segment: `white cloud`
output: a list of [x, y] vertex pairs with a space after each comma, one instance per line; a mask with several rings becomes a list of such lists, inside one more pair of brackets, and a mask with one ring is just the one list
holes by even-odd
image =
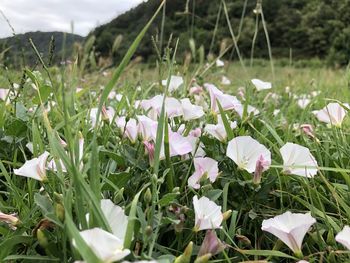
[[[75, 33], [85, 36], [95, 27], [100, 24], [107, 22], [145, 0], [31, 0], [1, 0], [0, 9], [9, 20], [14, 29], [17, 34], [32, 31], [60, 31], [71, 32], [71, 23], [73, 20]], [[2, 16], [0, 16], [0, 37], [12, 36], [12, 31]]]

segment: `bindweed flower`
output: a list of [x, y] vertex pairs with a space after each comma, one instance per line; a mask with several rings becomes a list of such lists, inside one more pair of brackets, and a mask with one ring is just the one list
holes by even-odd
[[[85, 242], [91, 249], [100, 260], [105, 263], [111, 263], [115, 261], [118, 261], [130, 254], [130, 250], [123, 248], [123, 241], [114, 235], [100, 228], [92, 228], [94, 229], [85, 230], [80, 232], [81, 236]], [[73, 240], [73, 245], [76, 246], [75, 240]]]
[[350, 250], [350, 228], [349, 226], [345, 226], [342, 231], [341, 231], [337, 234], [335, 238], [337, 242], [341, 243], [343, 245], [349, 250]]
[[241, 105], [240, 101], [234, 96], [226, 94], [219, 90], [215, 85], [206, 83], [204, 86], [207, 90], [209, 92], [211, 105], [210, 105], [212, 113], [213, 112], [219, 112], [219, 108], [218, 107], [217, 102], [218, 100], [223, 110], [229, 110], [234, 109], [239, 106]]
[[301, 98], [297, 100], [297, 104], [301, 109], [305, 109], [309, 104], [311, 101], [310, 99], [306, 98]]
[[313, 155], [311, 154], [309, 149], [303, 146], [296, 144], [290, 143], [286, 143], [282, 148], [281, 146], [280, 152], [282, 156], [284, 168], [283, 171], [288, 174], [292, 174], [310, 178], [314, 177], [317, 173], [317, 162]]
[[[157, 95], [152, 98], [147, 100], [142, 100], [140, 103], [141, 107], [146, 111], [148, 111], [148, 116], [152, 119], [156, 120], [159, 115], [160, 115], [162, 107], [163, 99], [163, 95]], [[180, 101], [172, 97], [166, 97], [165, 100], [165, 111], [168, 117], [171, 118], [181, 116], [183, 115], [182, 107]]]
[[213, 159], [208, 157], [203, 157], [205, 158], [194, 158], [194, 162], [195, 172], [189, 177], [188, 181], [188, 185], [194, 188], [195, 189], [199, 189], [200, 187], [200, 181], [206, 178], [208, 178], [211, 183], [215, 182], [215, 181], [219, 174], [218, 163], [218, 162]]
[[152, 139], [155, 139], [156, 137], [158, 122], [153, 120], [146, 116], [142, 115], [138, 116], [137, 115], [138, 123], [138, 132], [141, 137], [143, 141], [148, 141]]
[[4, 222], [8, 224], [9, 225], [11, 229], [15, 230], [16, 228], [16, 226], [20, 221], [17, 216], [16, 214], [8, 214], [2, 213], [0, 210], [0, 222]]
[[226, 76], [222, 76], [221, 80], [221, 84], [224, 85], [230, 85], [231, 83], [231, 82]]
[[263, 145], [249, 136], [240, 136], [231, 140], [228, 144], [226, 154], [229, 158], [233, 160], [240, 169], [244, 169], [250, 173], [252, 173], [256, 170], [256, 166], [259, 159], [262, 160], [263, 170], [267, 170], [271, 163], [271, 152]]
[[271, 161], [265, 159], [263, 155], [260, 155], [260, 156], [256, 163], [256, 167], [254, 172], [253, 183], [255, 184], [259, 184], [261, 181], [262, 173], [268, 169], [271, 163]]
[[272, 88], [272, 84], [270, 82], [266, 82], [259, 79], [252, 79], [251, 81], [254, 86], [255, 86], [257, 91], [265, 90], [270, 89]]
[[192, 120], [200, 118], [204, 115], [203, 107], [195, 105], [192, 104], [188, 98], [186, 98], [181, 100], [181, 104], [183, 113], [183, 117], [185, 121]]
[[[169, 88], [168, 86], [169, 92], [171, 92], [178, 89], [183, 83], [183, 78], [180, 76], [171, 76], [170, 79]], [[168, 80], [162, 80], [162, 85], [165, 86], [167, 85]]]
[[221, 206], [216, 205], [215, 202], [214, 202], [210, 200], [206, 197], [201, 197], [199, 200], [197, 196], [193, 196], [193, 203], [195, 214], [195, 231], [199, 231], [201, 230], [221, 228], [221, 224], [223, 220], [223, 216], [221, 210]]
[[221, 252], [225, 249], [226, 246], [220, 240], [217, 236], [214, 230], [207, 230], [206, 234], [199, 251], [198, 253], [198, 257], [202, 256], [209, 253], [212, 255], [215, 255]]
[[190, 88], [189, 94], [192, 95], [196, 94], [197, 95], [202, 93], [203, 92], [203, 88], [200, 86], [194, 86]]
[[292, 213], [288, 211], [271, 219], [263, 220], [261, 229], [270, 233], [276, 236], [282, 241], [296, 254], [301, 254], [302, 242], [306, 234], [312, 225], [316, 223], [316, 219], [312, 217], [310, 213], [303, 214], [301, 213]]
[[46, 174], [46, 165], [47, 159], [49, 155], [49, 152], [45, 151], [45, 152], [38, 157], [39, 158], [34, 158], [25, 162], [22, 167], [18, 169], [14, 169], [14, 174], [26, 177], [32, 178], [39, 181], [44, 181], [47, 179]]
[[126, 232], [128, 223], [128, 216], [126, 216], [124, 210], [119, 206], [114, 204], [111, 200], [107, 199], [102, 199], [101, 202], [101, 209], [111, 228], [113, 235], [117, 237], [124, 242]]
[[151, 167], [153, 167], [154, 161], [155, 146], [153, 142], [143, 141], [145, 142], [143, 142], [145, 146], [146, 152], [148, 154], [149, 158], [149, 162]]
[[219, 59], [217, 59], [216, 62], [216, 67], [223, 67], [225, 65], [224, 61], [223, 61]]
[[301, 124], [300, 127], [301, 130], [307, 135], [312, 138], [315, 138], [315, 136], [313, 128], [311, 124]]
[[[340, 127], [346, 115], [347, 111], [338, 103], [330, 103], [322, 109], [318, 111], [313, 111], [313, 112], [319, 121], [336, 126]], [[350, 108], [350, 105], [346, 103], [342, 104], [348, 108]]]
[[[204, 129], [205, 131], [206, 132], [217, 139], [222, 142], [225, 142], [227, 138], [227, 133], [221, 117], [219, 114], [218, 118], [218, 122], [216, 125], [212, 124], [207, 124]], [[237, 125], [236, 121], [229, 123], [232, 130], [236, 128], [237, 126]]]
[[[100, 121], [101, 119], [106, 120], [110, 122], [113, 120], [115, 113], [114, 109], [110, 107], [103, 107], [101, 113]], [[97, 118], [98, 108], [91, 108], [90, 113], [90, 118], [91, 126], [94, 127], [97, 125], [96, 120], [97, 122]]]
[[[252, 115], [255, 116], [259, 114], [260, 112], [259, 110], [254, 107], [250, 105], [247, 105], [246, 111], [247, 115], [248, 116]], [[243, 117], [244, 109], [245, 106], [241, 104], [236, 107], [235, 106], [235, 110], [240, 117], [241, 118]]]
[[135, 143], [137, 139], [138, 133], [138, 129], [137, 124], [135, 119], [130, 119], [127, 123], [125, 127], [125, 133], [126, 135], [132, 143]]

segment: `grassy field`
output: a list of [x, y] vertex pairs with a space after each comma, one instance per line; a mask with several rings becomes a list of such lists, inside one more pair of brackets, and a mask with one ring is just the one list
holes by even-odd
[[321, 65], [304, 67], [297, 61], [285, 67], [283, 60], [275, 60], [273, 75], [269, 61], [256, 60], [252, 67], [235, 62], [202, 59], [202, 64], [193, 58], [202, 51], [195, 50], [182, 61], [174, 55], [175, 46], [164, 51], [158, 60], [147, 64], [129, 63], [148, 26], [147, 24], [117, 67], [100, 71], [88, 50], [78, 60], [58, 66], [48, 67], [38, 53], [38, 64], [35, 68], [25, 67], [21, 70], [0, 69], [1, 100], [0, 105], [0, 256], [1, 262], [122, 262], [169, 262], [182, 263], [197, 262], [349, 262], [350, 236], [350, 178], [349, 90], [350, 73], [347, 69], [329, 69]]

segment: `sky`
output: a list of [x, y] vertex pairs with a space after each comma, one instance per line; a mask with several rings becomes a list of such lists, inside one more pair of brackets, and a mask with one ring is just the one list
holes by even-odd
[[[0, 0], [0, 9], [7, 18], [14, 29], [16, 34], [34, 31], [58, 31], [71, 32], [71, 25], [73, 20], [74, 33], [85, 36], [96, 26], [107, 22], [130, 9], [145, 0]], [[12, 36], [12, 31], [3, 16], [0, 13], [0, 38]]]

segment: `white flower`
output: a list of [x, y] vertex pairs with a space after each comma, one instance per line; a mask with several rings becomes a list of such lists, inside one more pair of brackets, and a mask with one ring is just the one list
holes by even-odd
[[317, 162], [313, 155], [310, 153], [309, 149], [303, 146], [296, 144], [291, 143], [287, 143], [279, 150], [282, 156], [284, 168], [285, 173], [297, 175], [305, 177], [314, 177], [317, 173]]
[[26, 177], [32, 178], [37, 180], [42, 181], [46, 180], [46, 165], [47, 159], [49, 155], [49, 152], [45, 151], [45, 152], [38, 157], [39, 158], [34, 158], [30, 160], [27, 160], [23, 165], [23, 166], [18, 169], [14, 169], [14, 174]]
[[258, 92], [259, 91], [269, 89], [271, 89], [272, 88], [272, 84], [270, 82], [266, 82], [259, 79], [252, 79], [251, 81], [256, 88]]
[[[168, 86], [169, 92], [171, 92], [178, 89], [183, 83], [183, 78], [180, 76], [171, 76], [170, 79], [169, 88]], [[167, 85], [167, 81], [169, 80], [162, 80], [162, 85], [165, 86]]]
[[181, 99], [181, 103], [182, 107], [183, 115], [185, 121], [201, 118], [204, 114], [203, 107], [195, 105], [192, 104], [188, 98], [183, 98], [185, 99]]
[[[248, 116], [252, 114], [253, 115], [255, 116], [259, 114], [260, 113], [258, 109], [250, 105], [247, 105], [247, 110], [246, 108], [247, 114]], [[241, 104], [236, 107], [235, 106], [235, 110], [240, 117], [241, 119], [243, 116], [243, 114], [245, 105], [244, 105]]]
[[[330, 103], [322, 109], [318, 111], [313, 111], [313, 112], [319, 121], [327, 123], [333, 125], [337, 126], [341, 126], [343, 120], [346, 115], [347, 112], [340, 104], [336, 103]], [[342, 104], [348, 108], [350, 108], [350, 105], [346, 103]]]
[[341, 243], [343, 245], [349, 250], [350, 250], [350, 228], [349, 226], [345, 226], [342, 231], [341, 231], [337, 234], [335, 238], [337, 242]]
[[301, 109], [305, 109], [309, 104], [311, 101], [310, 99], [306, 98], [301, 98], [297, 100], [298, 107], [299, 106]]
[[198, 232], [199, 230], [212, 229], [221, 228], [221, 224], [223, 220], [223, 216], [221, 210], [221, 206], [216, 205], [213, 201], [210, 200], [206, 197], [201, 197], [199, 200], [197, 196], [193, 196], [193, 203], [195, 214], [195, 228]]
[[102, 199], [101, 202], [101, 209], [111, 228], [113, 235], [114, 235], [124, 242], [124, 240], [127, 228], [128, 222], [128, 216], [126, 216], [123, 209], [119, 206], [114, 204], [111, 200], [107, 199]]
[[261, 157], [265, 160], [265, 169], [268, 169], [269, 165], [267, 164], [271, 164], [271, 152], [263, 145], [249, 136], [240, 136], [231, 140], [228, 144], [226, 155], [233, 160], [240, 169], [243, 169], [251, 173], [255, 172], [256, 164]]
[[231, 83], [231, 82], [226, 76], [222, 76], [221, 80], [221, 84], [224, 85], [230, 85]]
[[288, 246], [293, 252], [297, 253], [301, 253], [302, 242], [306, 234], [312, 225], [317, 221], [312, 217], [310, 213], [303, 214], [301, 213], [292, 213], [288, 211], [283, 214], [279, 215], [267, 220], [263, 220], [262, 225], [262, 230], [270, 233], [276, 236]]
[[223, 67], [225, 65], [223, 61], [219, 59], [217, 59], [216, 62], [216, 67]]
[[215, 112], [219, 112], [219, 108], [218, 107], [217, 102], [218, 100], [223, 110], [231, 110], [241, 106], [241, 104], [239, 100], [234, 96], [226, 94], [219, 90], [215, 85], [206, 83], [204, 86], [208, 91], [210, 96], [211, 106], [210, 104], [211, 110], [211, 111]]
[[[115, 261], [118, 261], [130, 254], [130, 250], [123, 248], [123, 241], [117, 237], [110, 233], [100, 228], [92, 228], [94, 229], [85, 230], [80, 232], [81, 236], [85, 242], [91, 249], [99, 259], [105, 263], [111, 263]], [[76, 246], [74, 239], [73, 241], [73, 245]]]
[[[222, 142], [226, 141], [227, 137], [227, 133], [220, 114], [219, 116], [218, 114], [218, 122], [216, 125], [212, 124], [207, 124], [204, 129], [205, 133], [206, 132], [217, 139]], [[237, 126], [237, 122], [235, 121], [233, 122], [229, 121], [230, 127], [232, 130], [236, 128]]]
[[195, 172], [189, 177], [188, 181], [188, 185], [194, 188], [195, 189], [199, 189], [200, 187], [200, 180], [204, 177], [208, 177], [209, 181], [213, 183], [219, 175], [218, 162], [211, 158], [207, 157], [201, 158], [202, 157], [198, 158], [194, 158], [194, 162]]

